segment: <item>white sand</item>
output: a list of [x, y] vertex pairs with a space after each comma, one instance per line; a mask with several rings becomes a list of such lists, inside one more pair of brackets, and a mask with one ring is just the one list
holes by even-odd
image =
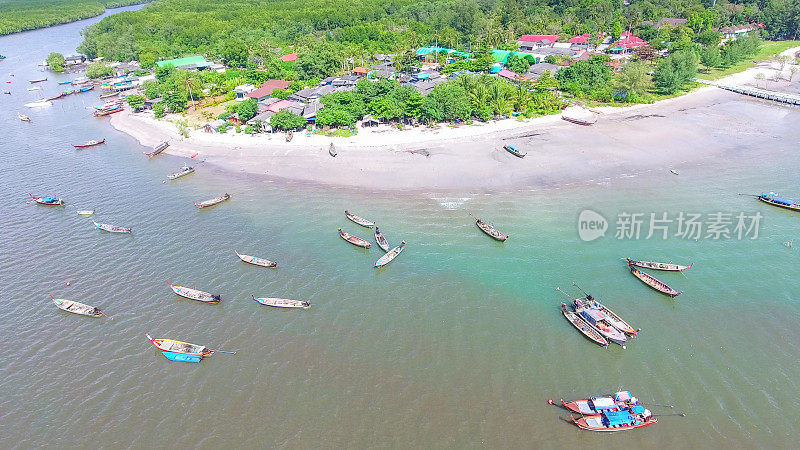
[[[421, 127], [399, 131], [388, 126], [360, 129], [358, 135], [346, 138], [333, 138], [296, 132], [292, 142], [286, 143], [284, 134], [244, 135], [230, 130], [225, 134], [211, 134], [192, 129], [188, 138], [181, 137], [175, 125], [165, 120], [156, 120], [150, 115], [125, 112], [111, 117], [112, 125], [150, 147], [166, 140], [171, 142], [166, 153], [187, 157], [197, 153], [196, 159], [233, 171], [304, 182], [388, 190], [486, 190], [555, 185], [581, 180], [612, 177], [652, 170], [665, 170], [697, 162], [727, 151], [717, 136], [735, 136], [738, 131], [751, 136], [751, 130], [759, 121], [758, 110], [743, 114], [738, 104], [756, 101], [711, 87], [704, 87], [684, 96], [647, 105], [596, 108], [601, 114], [596, 124], [588, 127], [565, 122], [557, 115], [522, 121], [511, 119], [478, 125], [444, 126], [434, 129]], [[724, 79], [727, 84], [751, 83], [760, 66]], [[504, 144], [517, 145], [528, 156], [520, 160], [502, 149]], [[335, 159], [327, 153], [332, 141], [339, 155]]]

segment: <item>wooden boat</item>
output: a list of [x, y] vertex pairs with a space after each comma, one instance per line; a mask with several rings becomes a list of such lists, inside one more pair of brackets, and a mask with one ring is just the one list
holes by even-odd
[[277, 268], [277, 263], [272, 261], [257, 257], [249, 255], [245, 255], [241, 254], [235, 251], [236, 255], [244, 262], [258, 266], [269, 268]]
[[221, 196], [200, 202], [193, 202], [197, 208], [204, 208], [213, 206], [230, 199], [231, 196], [226, 193]]
[[188, 299], [209, 303], [219, 303], [221, 299], [220, 295], [216, 295], [195, 289], [171, 284], [169, 281], [168, 283], [175, 294]]
[[86, 148], [102, 144], [106, 141], [103, 139], [99, 141], [95, 140], [90, 140], [83, 144], [77, 144], [73, 146], [76, 148]]
[[595, 397], [567, 402], [561, 399], [562, 404], [568, 411], [584, 415], [592, 415], [601, 414], [607, 411], [617, 411], [634, 406], [638, 404], [636, 397], [631, 396], [629, 391], [620, 391], [611, 395]]
[[670, 263], [661, 263], [657, 262], [645, 261], [632, 260], [631, 258], [627, 258], [628, 265], [643, 268], [655, 270], [668, 271], [675, 271], [682, 272], [692, 267], [693, 263], [687, 266]]
[[562, 113], [561, 118], [566, 121], [580, 125], [587, 126], [594, 124], [597, 120], [598, 116], [597, 114], [582, 107], [577, 106], [565, 109]]
[[604, 432], [611, 432], [624, 431], [647, 426], [657, 423], [657, 418], [653, 417], [650, 411], [641, 406], [635, 406], [625, 410], [612, 412], [607, 412], [597, 415], [584, 416], [577, 419], [570, 415], [572, 421], [581, 429], [586, 430]]
[[101, 94], [99, 98], [103, 99], [112, 97], [120, 95], [119, 94], [119, 92], [109, 92], [111, 93]]
[[336, 157], [338, 153], [337, 152], [333, 143], [330, 143], [329, 150], [329, 152], [330, 156], [335, 157]]
[[293, 131], [291, 130], [289, 130], [286, 135], [286, 142], [290, 142], [293, 138]]
[[34, 83], [38, 83], [42, 82], [47, 81], [47, 80], [46, 76], [45, 78], [30, 80], [29, 79], [29, 83], [34, 84]]
[[387, 265], [397, 257], [403, 250], [406, 243], [403, 239], [400, 245], [389, 251], [376, 261], [374, 267], [379, 268]]
[[61, 198], [57, 198], [53, 196], [40, 197], [34, 196], [29, 192], [29, 196], [38, 204], [48, 206], [62, 206], [65, 204]]
[[479, 219], [476, 219], [476, 225], [483, 231], [488, 235], [496, 240], [503, 242], [507, 240], [508, 236], [500, 232], [492, 225], [484, 222]]
[[185, 354], [190, 355], [195, 355], [203, 357], [212, 355], [214, 351], [204, 346], [170, 339], [160, 338], [152, 338], [149, 334], [145, 334], [153, 345], [161, 351]]
[[181, 353], [171, 352], [162, 351], [162, 353], [167, 359], [171, 361], [182, 362], [197, 363], [201, 362], [203, 358], [202, 356], [186, 354]]
[[606, 347], [608, 346], [608, 341], [599, 332], [576, 313], [568, 310], [566, 304], [562, 303], [561, 305], [562, 313], [567, 320], [574, 326], [585, 336], [599, 345]]
[[385, 237], [380, 231], [376, 225], [374, 233], [375, 240], [377, 244], [384, 252], [388, 252], [390, 248], [388, 241]]
[[2, 90], [3, 94], [5, 94], [10, 95], [11, 93], [10, 91], [6, 90]]
[[193, 167], [189, 167], [185, 165], [177, 172], [175, 172], [168, 175], [167, 176], [168, 179], [173, 180], [177, 179], [190, 174], [194, 172], [195, 171]]
[[308, 309], [311, 305], [310, 301], [302, 301], [286, 299], [276, 298], [257, 298], [252, 296], [255, 301], [263, 305], [273, 307], [279, 308], [296, 309]]
[[764, 193], [760, 194], [757, 198], [761, 201], [770, 205], [794, 211], [800, 211], [800, 204], [793, 200], [778, 197], [773, 191], [769, 193]]
[[590, 295], [580, 299], [575, 299], [575, 304], [576, 308], [588, 308], [600, 311], [605, 315], [605, 318], [608, 323], [618, 330], [626, 334], [634, 336], [638, 335], [638, 329], [634, 329], [624, 320], [603, 304]]
[[51, 97], [44, 100], [48, 101], [51, 101], [56, 100], [65, 96], [63, 93], [59, 93], [59, 94], [53, 97]]
[[0, 55], [0, 61], [4, 60], [5, 58], [6, 60], [6, 56], [2, 55]]
[[48, 107], [52, 106], [52, 102], [43, 99], [34, 102], [28, 103], [27, 102], [24, 106], [31, 108], [35, 108]]
[[150, 158], [151, 158], [159, 154], [169, 147], [169, 141], [164, 141], [166, 142], [162, 142], [154, 147], [152, 152], [146, 153], [145, 154]]
[[79, 215], [89, 216], [94, 214], [94, 211], [92, 210], [81, 210], [76, 212]]
[[31, 122], [31, 120], [29, 116], [18, 113], [18, 117], [21, 121], [30, 122]]
[[40, 90], [40, 87], [36, 86], [31, 87], [27, 88], [27, 91], [33, 91]]
[[81, 87], [77, 90], [76, 89], [76, 93], [82, 93], [90, 91], [94, 89], [94, 87], [92, 84], [91, 86], [87, 86]]
[[348, 219], [354, 222], [359, 225], [370, 228], [370, 227], [374, 227], [375, 223], [353, 214], [349, 213], [348, 210], [345, 210], [345, 214]]
[[670, 169], [670, 172], [675, 175], [679, 175], [679, 173], [674, 169]]
[[515, 146], [511, 145], [505, 145], [503, 148], [511, 154], [520, 158], [524, 158], [525, 157], [527, 153], [521, 153], [519, 149]]
[[70, 80], [66, 80], [68, 81], [63, 81], [57, 83], [60, 85], [65, 85], [70, 84], [73, 82]]
[[354, 245], [365, 248], [370, 248], [371, 244], [365, 240], [353, 235], [343, 231], [341, 228], [338, 228], [339, 233], [342, 238], [346, 241]]
[[575, 312], [587, 323], [596, 329], [607, 340], [622, 346], [625, 348], [625, 344], [627, 340], [626, 334], [619, 330], [610, 323], [603, 312], [596, 309], [585, 307], [581, 304], [576, 302], [575, 307]]
[[93, 223], [98, 229], [109, 232], [114, 233], [131, 233], [133, 229], [119, 226], [111, 225], [102, 223], [98, 223], [93, 220]]
[[652, 288], [658, 291], [668, 295], [673, 298], [681, 294], [681, 293], [672, 288], [665, 283], [646, 273], [639, 270], [633, 266], [629, 266], [632, 274], [638, 278], [643, 282]]
[[109, 115], [116, 113], [121, 112], [125, 109], [121, 107], [118, 107], [113, 109], [100, 111], [96, 111], [94, 114], [95, 117], [101, 117]]
[[66, 96], [74, 94], [76, 92], [73, 90], [68, 90], [61, 93], [65, 96]]
[[78, 302], [70, 300], [54, 298], [51, 294], [50, 297], [56, 305], [60, 309], [71, 313], [93, 317], [100, 317], [104, 315], [98, 308]]

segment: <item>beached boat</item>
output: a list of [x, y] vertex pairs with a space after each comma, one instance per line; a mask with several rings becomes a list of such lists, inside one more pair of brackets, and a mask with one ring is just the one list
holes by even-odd
[[503, 241], [507, 240], [508, 236], [502, 233], [498, 230], [492, 225], [482, 221], [480, 219], [476, 219], [476, 225], [484, 232], [488, 235], [496, 240], [503, 242]]
[[148, 153], [144, 153], [150, 158], [151, 158], [159, 154], [169, 147], [169, 143], [170, 142], [166, 141], [158, 144], [159, 145], [154, 146], [153, 151]]
[[575, 299], [575, 308], [587, 308], [597, 310], [603, 313], [607, 322], [615, 328], [624, 333], [629, 335], [636, 336], [640, 330], [635, 329], [619, 316], [603, 304], [590, 295], [580, 299]]
[[174, 285], [169, 282], [168, 283], [175, 294], [188, 299], [209, 303], [219, 303], [221, 299], [220, 295], [213, 294], [195, 289], [182, 286]]
[[580, 125], [588, 126], [594, 124], [598, 118], [597, 114], [582, 107], [574, 106], [565, 109], [562, 113], [561, 118], [566, 121]]
[[387, 265], [397, 257], [403, 250], [406, 243], [403, 239], [400, 245], [394, 248], [385, 254], [380, 258], [375, 263], [374, 267], [379, 268]]
[[31, 120], [29, 116], [18, 113], [18, 117], [21, 121], [30, 122], [31, 122]]
[[204, 208], [213, 206], [223, 202], [227, 200], [232, 196], [226, 193], [221, 196], [217, 197], [207, 200], [199, 202], [193, 202], [197, 208]]
[[388, 241], [376, 225], [374, 232], [374, 235], [376, 243], [384, 252], [388, 252], [390, 248]]
[[37, 204], [48, 206], [62, 206], [65, 204], [62, 199], [54, 196], [49, 196], [41, 197], [33, 196], [30, 192], [29, 195]]
[[162, 351], [192, 355], [203, 356], [209, 356], [213, 354], [212, 350], [204, 346], [176, 340], [161, 338], [153, 338], [148, 334], [146, 334], [148, 340], [157, 348]]
[[194, 355], [172, 352], [161, 351], [162, 353], [168, 360], [172, 361], [181, 362], [198, 363], [202, 361], [203, 357], [198, 355]]
[[372, 227], [376, 224], [363, 218], [356, 215], [352, 214], [346, 210], [345, 209], [345, 214], [348, 219], [359, 225], [366, 227]]
[[594, 328], [610, 342], [613, 342], [624, 347], [627, 340], [626, 334], [611, 325], [602, 311], [586, 307], [581, 304], [576, 302], [575, 307], [575, 312], [579, 314], [584, 321]]
[[269, 268], [277, 268], [277, 263], [272, 261], [257, 257], [249, 255], [245, 255], [241, 254], [235, 251], [236, 255], [244, 262], [258, 266]]
[[96, 140], [90, 140], [83, 144], [75, 144], [74, 147], [77, 148], [86, 148], [102, 144], [105, 142], [105, 139], [102, 139], [98, 141]]
[[566, 304], [562, 303], [561, 305], [562, 313], [567, 320], [585, 336], [599, 345], [606, 347], [608, 346], [608, 342], [602, 334], [589, 324], [575, 312], [568, 310]]
[[526, 155], [526, 153], [522, 153], [516, 146], [510, 145], [505, 145], [503, 148], [511, 154], [520, 158], [524, 158]]
[[97, 117], [102, 117], [116, 113], [121, 112], [125, 109], [121, 107], [115, 107], [117, 108], [107, 110], [99, 111], [94, 112], [94, 116]]
[[337, 152], [333, 143], [330, 143], [329, 150], [329, 152], [330, 156], [335, 157], [336, 157], [338, 153]]
[[38, 83], [42, 82], [47, 81], [47, 80], [46, 76], [45, 78], [30, 80], [29, 79], [29, 83], [34, 84], [34, 83]]
[[584, 416], [577, 419], [570, 415], [572, 421], [580, 428], [586, 430], [604, 432], [611, 432], [624, 431], [648, 426], [657, 423], [657, 418], [653, 417], [650, 411], [641, 406], [635, 406], [625, 410], [612, 412], [605, 412], [598, 415]]
[[94, 214], [94, 210], [80, 210], [76, 212], [78, 215], [89, 216]]
[[48, 107], [52, 106], [52, 102], [51, 102], [47, 100], [44, 99], [33, 102], [27, 103], [24, 106], [31, 108], [37, 108]]
[[55, 298], [51, 294], [50, 297], [56, 305], [60, 309], [71, 313], [93, 317], [100, 317], [104, 315], [98, 308], [78, 302], [76, 302], [71, 300]]
[[772, 192], [768, 193], [764, 193], [760, 194], [757, 198], [761, 201], [770, 205], [794, 211], [800, 211], [800, 204], [793, 200], [778, 197], [776, 193]]
[[654, 289], [670, 296], [674, 298], [675, 297], [681, 294], [681, 293], [672, 288], [665, 283], [646, 273], [639, 270], [635, 267], [631, 265], [630, 267], [631, 273], [643, 282], [649, 286]]
[[114, 233], [131, 233], [133, 229], [102, 223], [98, 223], [93, 220], [93, 223], [98, 229], [109, 232]]
[[177, 172], [175, 172], [168, 175], [167, 176], [168, 179], [173, 180], [177, 179], [190, 174], [194, 172], [195, 171], [193, 167], [190, 167], [186, 165], [185, 165]]
[[255, 301], [263, 305], [273, 307], [279, 308], [296, 309], [308, 309], [311, 305], [310, 301], [302, 301], [286, 299], [276, 298], [256, 298], [255, 296], [251, 296]]
[[98, 98], [103, 99], [112, 97], [117, 96], [121, 93], [117, 92], [111, 92], [109, 93], [103, 94]]
[[338, 228], [339, 233], [342, 238], [346, 241], [354, 245], [365, 248], [370, 248], [371, 244], [365, 240], [349, 233], [345, 232], [340, 228]]
[[618, 411], [638, 404], [638, 398], [631, 396], [630, 391], [620, 391], [608, 396], [592, 397], [588, 399], [584, 399], [567, 402], [561, 399], [562, 405], [571, 412], [578, 413], [584, 415], [593, 415], [600, 414], [607, 411]]
[[627, 258], [628, 265], [630, 265], [642, 268], [655, 270], [666, 271], [677, 271], [682, 272], [692, 267], [693, 263], [687, 266], [670, 263], [665, 263], [646, 261], [632, 260], [631, 258]]

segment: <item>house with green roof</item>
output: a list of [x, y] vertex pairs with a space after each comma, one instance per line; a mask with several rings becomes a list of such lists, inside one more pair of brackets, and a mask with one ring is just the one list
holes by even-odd
[[172, 66], [176, 68], [183, 68], [200, 69], [210, 67], [213, 63], [209, 62], [201, 55], [195, 55], [197, 56], [192, 56], [162, 61], [157, 61], [155, 64], [159, 67]]

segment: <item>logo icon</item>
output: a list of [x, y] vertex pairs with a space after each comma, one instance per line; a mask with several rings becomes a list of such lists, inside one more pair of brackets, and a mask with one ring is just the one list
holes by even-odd
[[608, 228], [608, 222], [602, 215], [592, 210], [587, 209], [580, 212], [578, 219], [578, 233], [579, 237], [582, 241], [589, 242], [604, 236]]

